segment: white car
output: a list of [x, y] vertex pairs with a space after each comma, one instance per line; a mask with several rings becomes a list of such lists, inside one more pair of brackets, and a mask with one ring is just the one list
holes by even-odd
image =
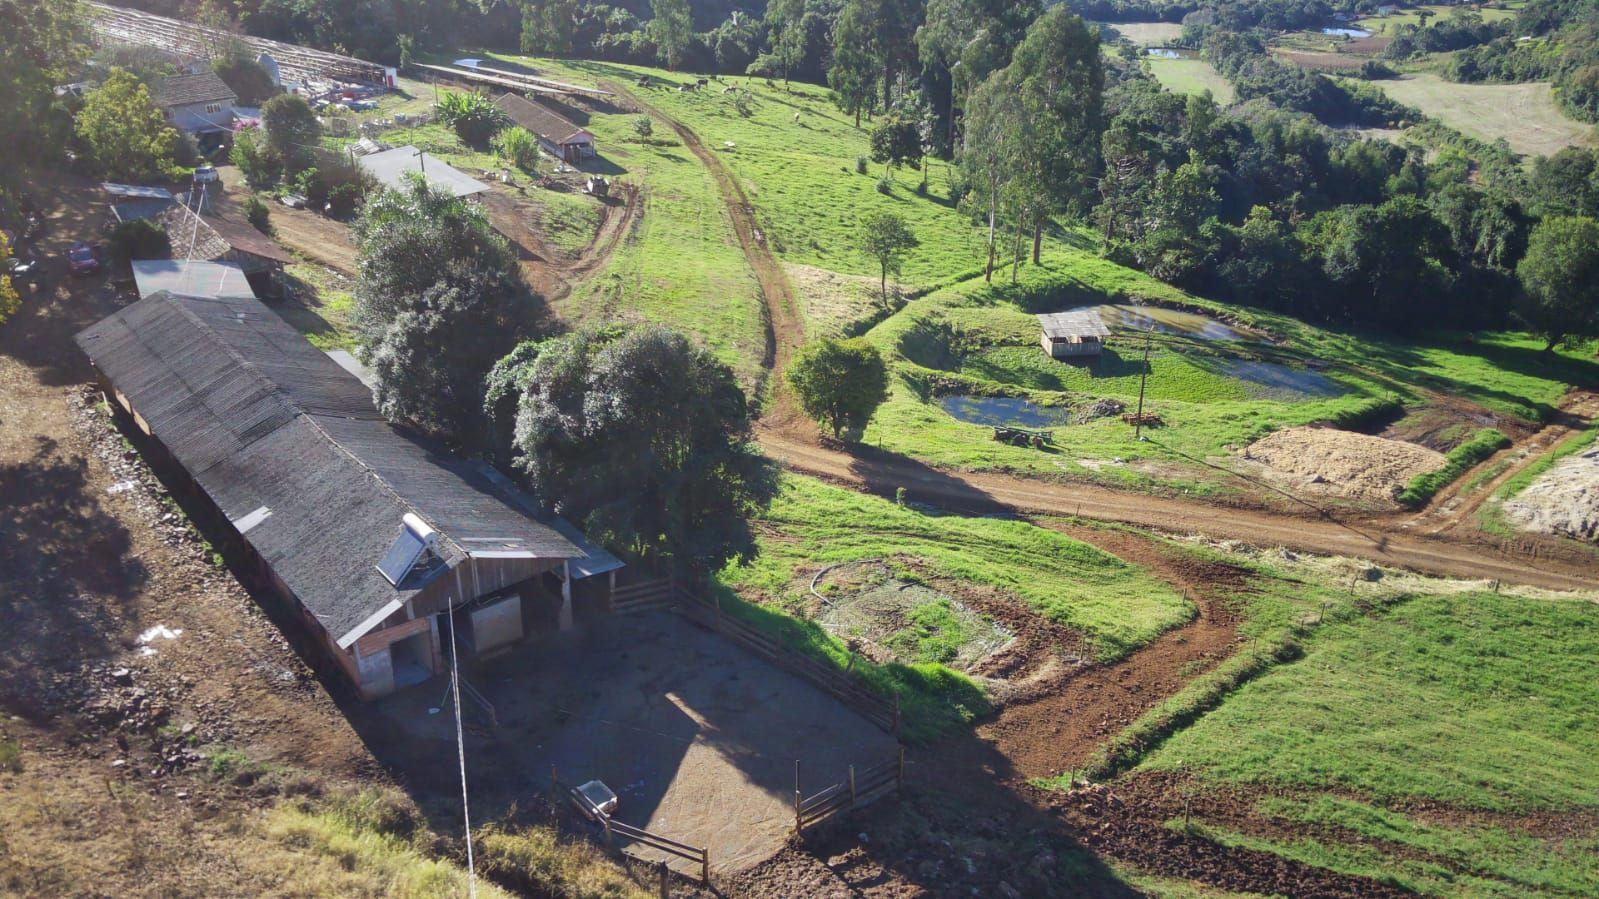
[[287, 207], [297, 209], [303, 209], [306, 205], [307, 201], [304, 196], [296, 194], [285, 194], [280, 198], [280, 202]]
[[211, 165], [204, 165], [195, 168], [193, 175], [194, 182], [203, 184], [214, 183], [219, 180], [219, 175], [215, 167]]

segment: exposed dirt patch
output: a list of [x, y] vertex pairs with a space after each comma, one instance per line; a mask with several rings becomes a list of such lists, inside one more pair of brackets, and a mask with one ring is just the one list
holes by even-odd
[[1301, 489], [1370, 501], [1392, 503], [1412, 477], [1441, 467], [1445, 462], [1444, 454], [1413, 444], [1328, 428], [1297, 427], [1275, 431], [1243, 450], [1242, 458], [1256, 463], [1292, 482]]
[[1524, 529], [1550, 535], [1564, 536], [1599, 543], [1599, 447], [1591, 447], [1557, 462], [1524, 490], [1502, 505], [1505, 516]]
[[1374, 436], [1411, 443], [1445, 453], [1469, 439], [1480, 429], [1492, 427], [1498, 429], [1515, 441], [1533, 434], [1538, 429], [1522, 419], [1493, 413], [1473, 404], [1435, 394], [1426, 404], [1410, 411]]

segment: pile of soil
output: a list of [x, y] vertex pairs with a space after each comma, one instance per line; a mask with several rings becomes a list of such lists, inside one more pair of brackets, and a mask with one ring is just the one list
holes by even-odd
[[1295, 427], [1276, 431], [1244, 449], [1243, 458], [1256, 462], [1305, 486], [1356, 499], [1392, 502], [1414, 476], [1443, 467], [1446, 461], [1442, 453], [1413, 444], [1328, 428]]
[[1515, 497], [1503, 504], [1503, 511], [1510, 520], [1525, 530], [1551, 535], [1566, 536], [1599, 543], [1599, 445], [1558, 462]]

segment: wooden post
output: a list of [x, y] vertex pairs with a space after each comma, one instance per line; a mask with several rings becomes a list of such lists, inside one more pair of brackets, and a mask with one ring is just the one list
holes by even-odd
[[794, 765], [794, 799], [795, 831], [796, 835], [802, 834], [801, 819], [801, 804], [802, 798], [800, 788], [800, 761], [796, 759]]
[[1143, 421], [1143, 414], [1145, 390], [1149, 368], [1150, 345], [1152, 330], [1146, 328], [1146, 340], [1143, 357], [1143, 369], [1141, 375], [1137, 412], [1135, 416], [1135, 440], [1141, 439], [1141, 428]]
[[897, 741], [900, 737], [901, 733], [901, 714], [900, 699], [897, 691], [894, 696], [893, 723], [893, 734]]
[[709, 875], [709, 848], [702, 849], [702, 883], [709, 887], [710, 882]]
[[903, 786], [905, 762], [905, 749], [903, 745], [898, 746], [898, 759], [896, 779], [896, 791], [903, 791]]
[[848, 769], [849, 782], [851, 801], [852, 808], [857, 800], [855, 769], [855, 765], [850, 765]]
[[668, 866], [664, 860], [658, 863], [658, 889], [659, 899], [669, 899], [669, 875]]

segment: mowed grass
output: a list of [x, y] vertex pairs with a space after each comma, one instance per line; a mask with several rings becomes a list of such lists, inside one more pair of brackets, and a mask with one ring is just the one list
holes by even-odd
[[[1428, 21], [1428, 28], [1448, 19], [1459, 8], [1442, 5], [1426, 5], [1398, 10], [1388, 16], [1371, 16], [1357, 20], [1354, 26], [1379, 34], [1395, 34], [1400, 25], [1421, 25], [1420, 10], [1427, 10], [1432, 14]], [[1516, 15], [1516, 9], [1498, 9], [1485, 7], [1473, 11], [1480, 15], [1485, 22], [1492, 22], [1513, 19]]]
[[1209, 90], [1218, 104], [1230, 105], [1237, 97], [1231, 84], [1206, 60], [1199, 58], [1160, 58], [1150, 57], [1147, 62], [1154, 77], [1167, 89], [1173, 92], [1196, 95]]
[[826, 565], [865, 559], [895, 559], [918, 562], [934, 575], [1000, 589], [1016, 596], [1035, 611], [1082, 634], [1102, 660], [1119, 658], [1193, 616], [1194, 606], [1142, 569], [1058, 532], [1021, 521], [929, 512], [796, 476], [786, 477], [779, 497], [761, 519], [765, 531], [760, 554], [750, 565], [724, 570], [721, 581], [744, 593], [791, 608], [805, 601], [809, 578]]
[[1551, 85], [1546, 82], [1511, 84], [1466, 84], [1450, 82], [1431, 72], [1414, 72], [1392, 79], [1370, 82], [1394, 99], [1472, 137], [1491, 142], [1503, 137], [1516, 153], [1535, 156], [1550, 155], [1567, 146], [1594, 144], [1594, 127], [1563, 116], [1556, 104]]
[[1112, 22], [1110, 23], [1093, 23], [1104, 29], [1112, 29], [1118, 35], [1139, 46], [1163, 46], [1181, 37], [1183, 30], [1182, 24], [1165, 22]]
[[[649, 142], [639, 140], [632, 126], [638, 115], [618, 111], [590, 113], [581, 124], [595, 135], [600, 159], [584, 167], [639, 186], [642, 211], [634, 227], [605, 266], [573, 290], [556, 308], [567, 321], [595, 323], [629, 320], [668, 325], [696, 337], [733, 368], [747, 388], [760, 377], [765, 342], [759, 286], [743, 254], [712, 177], [663, 121], [655, 121]], [[596, 79], [582, 71], [541, 61], [536, 66], [562, 79], [593, 84]], [[551, 205], [557, 216], [571, 213]]]
[[[1599, 804], [1599, 621], [1599, 603], [1576, 599], [1552, 600], [1479, 593], [1449, 595], [1420, 595], [1368, 613], [1347, 606], [1303, 640], [1303, 658], [1276, 667], [1239, 688], [1216, 709], [1171, 737], [1142, 763], [1147, 770], [1184, 770], [1207, 782], [1238, 782], [1268, 787], [1255, 812], [1270, 819], [1317, 828], [1315, 837], [1269, 836], [1207, 825], [1200, 815], [1197, 825], [1214, 836], [1342, 871], [1391, 879], [1430, 895], [1587, 895], [1599, 890], [1599, 837], [1588, 824]], [[1554, 826], [1519, 826], [1517, 821], [1557, 819], [1575, 815], [1569, 836]]]

